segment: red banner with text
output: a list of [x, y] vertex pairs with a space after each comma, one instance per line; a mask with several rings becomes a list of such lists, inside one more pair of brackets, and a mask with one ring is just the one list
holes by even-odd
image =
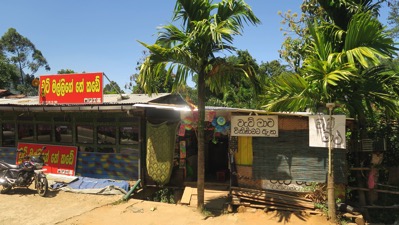
[[98, 104], [103, 102], [103, 73], [99, 72], [95, 73], [69, 74], [46, 75], [40, 76], [39, 89], [39, 103], [42, 104]]
[[[76, 162], [77, 158], [77, 147], [73, 146], [68, 146], [48, 145], [28, 143], [18, 143], [17, 149], [21, 151], [17, 153], [16, 163], [20, 164], [25, 156], [38, 156], [42, 153], [45, 164], [44, 169], [46, 169], [45, 173], [59, 174], [73, 176], [75, 175]], [[45, 150], [42, 149], [46, 146]]]

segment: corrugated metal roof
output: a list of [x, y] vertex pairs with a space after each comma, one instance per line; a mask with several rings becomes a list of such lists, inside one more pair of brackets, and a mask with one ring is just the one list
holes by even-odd
[[108, 111], [126, 111], [138, 108], [136, 105], [150, 105], [154, 104], [157, 105], [162, 104], [172, 109], [179, 108], [183, 108], [188, 106], [187, 104], [181, 96], [169, 93], [160, 93], [158, 94], [154, 94], [150, 96], [145, 94], [131, 94], [127, 95], [113, 94], [104, 95], [103, 103], [99, 104], [39, 104], [39, 96], [31, 96], [19, 98], [14, 97], [0, 98], [0, 111], [31, 111], [40, 112], [44, 111], [48, 112], [71, 111], [97, 111], [101, 110]]
[[[223, 111], [233, 113], [246, 113], [254, 115], [268, 115], [287, 116], [304, 117], [308, 117], [316, 114], [309, 112], [270, 112], [265, 110], [253, 109], [244, 109], [238, 108], [224, 107], [206, 106], [206, 110], [209, 111]], [[346, 118], [346, 120], [353, 120], [353, 118]]]
[[253, 109], [244, 109], [238, 108], [224, 107], [206, 106], [206, 110], [213, 111], [226, 111], [234, 113], [246, 113], [250, 114], [250, 113], [254, 114], [258, 114], [277, 115], [284, 115], [303, 116], [307, 116], [312, 115], [312, 113], [306, 112], [270, 112], [265, 110]]
[[[106, 110], [113, 110], [124, 111], [132, 109], [136, 107], [139, 108], [147, 108], [147, 107], [178, 110], [181, 111], [190, 111], [187, 103], [183, 104], [184, 100], [179, 94], [178, 99], [173, 98], [174, 94], [168, 93], [158, 93], [150, 96], [146, 94], [110, 94], [104, 95], [103, 102], [102, 104], [39, 104], [39, 96], [29, 96], [21, 98], [12, 98], [6, 97], [0, 98], [0, 110], [14, 111], [18, 110], [31, 111], [66, 111], [70, 110], [75, 111], [89, 111], [105, 109]], [[250, 109], [244, 109], [228, 107], [206, 106], [206, 111], [221, 111], [233, 113], [248, 113], [257, 114], [280, 115], [300, 116], [299, 117], [312, 115], [312, 113], [306, 112], [269, 112], [264, 110]]]
[[[160, 93], [158, 94], [154, 94], [150, 97], [149, 95], [143, 94], [131, 94], [127, 95], [112, 94], [104, 95], [103, 102], [102, 104], [93, 104], [96, 105], [117, 105], [136, 104], [140, 103], [145, 104], [155, 100], [163, 97], [170, 96], [170, 93]], [[83, 105], [94, 105], [92, 104], [39, 104], [39, 96], [28, 96], [21, 98], [0, 98], [0, 106], [8, 106], [6, 105], [15, 106], [54, 106], [60, 106]], [[125, 98], [126, 95], [128, 98]]]

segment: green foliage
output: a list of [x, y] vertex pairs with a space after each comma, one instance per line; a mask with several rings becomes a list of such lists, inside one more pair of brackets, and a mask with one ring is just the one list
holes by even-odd
[[[321, 202], [319, 203], [315, 203], [315, 208], [320, 210], [322, 211], [324, 215], [328, 216], [328, 206], [326, 202], [322, 203]], [[345, 225], [351, 222], [351, 220], [352, 219], [343, 217], [341, 213], [337, 213], [337, 224], [341, 225]], [[335, 203], [338, 204], [342, 202], [342, 200], [338, 198], [339, 199], [336, 199]]]
[[169, 203], [174, 204], [175, 202], [174, 197], [174, 193], [173, 189], [165, 188], [157, 191], [151, 196], [150, 200], [158, 202]]
[[[304, 59], [305, 59], [313, 53], [306, 50], [306, 46], [312, 42], [312, 38], [309, 32], [309, 26], [306, 24], [310, 21], [314, 21], [317, 23], [326, 22], [326, 24], [331, 24], [343, 30], [347, 30], [348, 24], [352, 19], [355, 14], [363, 12], [370, 12], [373, 17], [377, 18], [382, 4], [388, 0], [364, 0], [366, 1], [350, 0], [327, 1], [321, 0], [304, 0], [301, 6], [301, 14], [299, 14], [290, 10], [286, 12], [278, 12], [282, 18], [281, 24], [286, 28], [280, 28], [284, 32], [283, 34], [286, 38], [282, 45], [282, 49], [279, 51], [281, 58], [287, 61], [290, 66], [297, 72], [301, 66]], [[341, 46], [345, 42], [336, 42], [336, 47]], [[391, 1], [393, 5], [397, 4], [397, 0]], [[394, 18], [398, 14], [394, 12], [391, 16]]]
[[207, 217], [205, 218], [210, 217], [214, 216], [214, 214], [212, 212], [205, 208], [203, 208], [201, 212], [203, 216]]
[[[398, 94], [396, 87], [399, 82], [398, 74], [389, 72], [390, 68], [383, 66], [381, 59], [394, 57], [396, 49], [393, 45], [393, 41], [388, 37], [384, 28], [374, 15], [374, 8], [369, 5], [370, 1], [364, 1], [359, 9], [363, 10], [355, 10], [352, 6], [358, 4], [353, 1], [344, 1], [343, 5], [347, 4], [349, 8], [344, 10], [341, 4], [324, 6], [320, 9], [326, 10], [327, 17], [319, 17], [308, 24], [308, 38], [305, 50], [311, 54], [305, 55], [304, 62], [297, 75], [274, 78], [271, 83], [266, 85], [264, 99], [266, 109], [273, 111], [290, 111], [310, 109], [315, 112], [320, 105], [325, 105], [326, 102], [335, 102], [339, 104], [341, 109], [350, 117], [358, 119], [361, 126], [365, 126], [367, 117], [377, 109], [387, 113], [394, 114], [398, 112], [396, 101]], [[350, 17], [344, 25], [338, 15], [349, 13]], [[339, 25], [335, 24], [335, 19]]]
[[18, 84], [16, 88], [19, 91], [23, 94], [27, 95], [28, 96], [37, 96], [38, 94], [38, 88], [34, 86], [32, 86], [32, 81], [36, 78], [32, 75], [25, 75], [24, 78], [25, 83]]
[[57, 70], [57, 74], [72, 74], [76, 73], [74, 70], [70, 69], [62, 69], [58, 71]]
[[283, 65], [277, 60], [272, 60], [274, 61], [266, 62], [262, 62], [259, 66], [259, 76], [263, 77], [261, 79], [262, 83], [266, 83], [268, 78], [277, 76], [289, 71], [288, 67], [287, 65]]
[[[358, 127], [354, 130], [352, 140], [368, 138], [368, 120], [373, 117], [376, 111], [386, 115], [397, 116], [399, 111], [397, 101], [399, 94], [397, 87], [399, 83], [399, 75], [391, 68], [383, 64], [383, 59], [387, 60], [396, 55], [393, 41], [375, 15], [379, 4], [371, 4], [372, 1], [311, 1], [321, 6], [323, 16], [308, 21], [306, 36], [304, 36], [303, 44], [306, 54], [302, 55], [303, 63], [301, 69], [295, 69], [298, 73], [294, 75], [282, 75], [274, 79], [265, 89], [265, 109], [273, 111], [284, 111], [311, 110], [318, 113], [319, 107], [331, 102], [337, 103], [344, 113], [356, 120]], [[335, 221], [334, 208], [328, 208], [330, 215]], [[328, 199], [328, 206], [334, 205], [332, 199]], [[322, 203], [318, 207], [326, 209]]]
[[153, 78], [149, 83], [145, 84], [144, 85], [143, 81], [138, 79], [139, 75], [135, 74], [131, 75], [130, 79], [131, 81], [126, 87], [132, 91], [132, 93], [137, 94], [141, 94], [145, 93], [144, 86], [145, 85], [149, 85], [151, 88], [153, 93], [168, 93], [172, 92], [173, 81], [173, 77], [169, 78], [165, 76], [166, 72], [166, 69], [164, 72], [160, 74], [161, 75]]
[[386, 150], [384, 153], [383, 166], [388, 167], [397, 166], [399, 159], [399, 127], [397, 119], [390, 120], [383, 114], [378, 113], [369, 123], [374, 125], [369, 127], [368, 132], [371, 138], [377, 142], [381, 147], [383, 146], [385, 141]]
[[396, 38], [396, 40], [399, 36], [399, 1], [397, 0], [391, 0], [389, 6], [390, 4], [390, 10], [389, 15], [387, 20], [389, 25], [393, 26], [389, 29], [389, 32], [392, 38]]
[[124, 93], [124, 92], [115, 81], [110, 81], [110, 83], [105, 85], [103, 89], [103, 93], [106, 94], [120, 94]]
[[[32, 76], [37, 72], [39, 68], [43, 67], [47, 70], [51, 70], [46, 60], [42, 54], [29, 39], [25, 37], [20, 34], [13, 28], [9, 28], [7, 32], [1, 37], [0, 42], [0, 48], [3, 52], [3, 53], [11, 63], [17, 65], [20, 71], [20, 76], [24, 85], [24, 74]], [[28, 71], [24, 71], [25, 68]]]
[[279, 52], [281, 58], [285, 60], [293, 70], [297, 72], [301, 65], [303, 61], [307, 56], [309, 52], [305, 51], [307, 45], [310, 41], [310, 37], [308, 29], [306, 25], [307, 21], [312, 21], [316, 18], [321, 18], [325, 16], [325, 12], [320, 6], [316, 0], [304, 0], [301, 6], [302, 13], [294, 12], [290, 10], [286, 12], [279, 12], [279, 14], [282, 18], [281, 24], [287, 28], [280, 28], [280, 30], [284, 32], [285, 39]]
[[328, 215], [328, 207], [326, 203], [315, 203], [315, 208], [320, 210], [322, 211], [324, 215]]
[[[257, 89], [254, 87], [252, 82], [247, 77], [243, 76], [232, 76], [225, 79], [231, 79], [226, 81], [227, 85], [223, 87], [222, 91], [218, 92], [213, 91], [209, 88], [207, 88], [207, 95], [206, 104], [210, 106], [232, 107], [243, 108], [247, 108], [254, 109], [259, 108], [259, 102], [257, 96]], [[246, 51], [241, 51], [237, 51], [237, 56], [231, 56], [226, 59], [226, 61], [232, 64], [244, 64], [248, 65], [253, 68], [257, 80], [260, 81], [266, 79], [267, 75], [259, 73], [259, 66], [254, 58]], [[263, 67], [265, 70], [269, 67], [265, 66]]]
[[321, 207], [321, 206], [326, 204], [327, 197], [326, 184], [322, 183], [320, 183], [312, 182], [310, 186], [307, 186], [303, 189], [308, 192], [310, 193], [306, 195], [306, 199], [307, 198], [311, 200], [317, 205]]
[[[206, 88], [216, 93], [222, 91], [232, 76], [244, 75], [256, 83], [256, 78], [252, 67], [247, 64], [234, 64], [216, 56], [225, 51], [234, 51], [232, 44], [235, 35], [241, 35], [244, 24], [259, 24], [260, 22], [251, 9], [244, 1], [230, 0], [223, 0], [217, 3], [210, 0], [177, 0], [172, 18], [172, 23], [161, 27], [156, 42], [151, 45], [139, 42], [150, 51], [150, 55], [144, 59], [137, 81], [146, 93], [151, 94], [157, 92], [151, 85], [159, 76], [166, 76], [166, 81], [173, 77], [172, 91], [177, 91], [179, 87], [185, 84], [189, 76], [197, 76], [197, 88], [199, 120], [198, 129], [198, 143], [204, 143], [205, 98], [206, 94]], [[204, 180], [198, 179], [198, 209], [204, 205]], [[205, 164], [203, 160], [205, 152], [203, 144], [198, 145], [198, 171], [204, 171]], [[203, 177], [200, 173], [198, 177]]]
[[[151, 91], [151, 93], [168, 93], [172, 92], [172, 89], [174, 81], [174, 76], [167, 76], [167, 71], [165, 70], [162, 71], [156, 76], [150, 80], [144, 81], [139, 79], [139, 73], [145, 59], [145, 58], [149, 56], [148, 52], [147, 51], [143, 51], [143, 56], [139, 60], [135, 69], [136, 69], [137, 73], [131, 75], [130, 78], [130, 82], [125, 84], [125, 88], [130, 90], [134, 94], [144, 94], [145, 92], [145, 85], [150, 87]], [[178, 93], [181, 89], [185, 89], [182, 87], [177, 91]], [[185, 86], [186, 85], [182, 85], [180, 86]]]
[[[151, 53], [144, 61], [141, 67], [138, 82], [143, 84], [146, 89], [146, 92], [150, 93], [154, 91], [150, 84], [159, 76], [174, 77], [174, 81], [173, 90], [176, 90], [181, 84], [186, 82], [188, 76], [197, 74], [199, 79], [204, 79], [211, 90], [217, 92], [223, 90], [226, 83], [227, 77], [239, 74], [244, 74], [250, 77], [253, 75], [246, 64], [239, 65], [228, 62], [224, 58], [215, 57], [215, 54], [224, 50], [234, 50], [234, 47], [230, 45], [234, 35], [239, 35], [243, 26], [242, 21], [254, 24], [260, 23], [254, 15], [248, 5], [241, 2], [226, 0], [214, 4], [210, 1], [197, 1], [181, 0], [176, 3], [174, 19], [181, 22], [185, 27], [181, 30], [176, 27], [172, 24], [167, 25], [160, 31], [158, 39], [154, 45], [149, 45], [142, 43]], [[163, 75], [162, 74], [166, 69], [167, 73]], [[215, 11], [210, 9], [218, 9]]]
[[[261, 107], [261, 102], [259, 98], [258, 92], [251, 81], [244, 76], [233, 76], [227, 81], [229, 85], [224, 86], [223, 92], [212, 92], [208, 87], [207, 94], [206, 104], [210, 106], [233, 107], [237, 108], [260, 109]], [[227, 61], [235, 64], [245, 64], [249, 65], [253, 68], [256, 75], [256, 78], [260, 84], [269, 83], [269, 80], [278, 75], [287, 71], [287, 66], [281, 64], [276, 60], [269, 62], [262, 62], [259, 66], [255, 59], [250, 55], [248, 51], [241, 51], [237, 51], [237, 56], [231, 56], [227, 58]]]
[[12, 64], [7, 63], [5, 60], [0, 58], [0, 75], [1, 73], [0, 80], [0, 89], [9, 89], [11, 85], [11, 84], [16, 82], [18, 78], [18, 72], [16, 66]]

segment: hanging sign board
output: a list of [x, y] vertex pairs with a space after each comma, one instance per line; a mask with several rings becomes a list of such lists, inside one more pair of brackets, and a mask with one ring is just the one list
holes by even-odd
[[39, 91], [39, 103], [42, 104], [99, 104], [103, 102], [103, 73], [99, 72], [95, 73], [69, 74], [46, 75], [40, 76]]
[[278, 116], [271, 116], [267, 115], [261, 116], [254, 116], [251, 115], [247, 116], [232, 116], [231, 119], [231, 133], [230, 131], [231, 136], [245, 136], [266, 137], [278, 137]]
[[[75, 171], [77, 158], [77, 146], [68, 146], [48, 145], [29, 143], [18, 143], [17, 149], [21, 151], [17, 153], [16, 163], [20, 164], [25, 156], [37, 156], [43, 152], [43, 158], [45, 162], [45, 166], [42, 168], [46, 169], [45, 173], [58, 174], [73, 176], [75, 175]], [[45, 145], [45, 150], [42, 150]]]
[[[313, 116], [309, 116], [309, 143], [310, 147], [329, 147], [329, 140], [331, 140], [333, 148], [337, 148], [346, 149], [345, 129], [346, 127], [346, 115], [337, 115], [331, 116], [331, 121], [329, 115], [315, 115]], [[330, 130], [332, 131], [330, 135]], [[331, 134], [331, 139], [329, 138]]]

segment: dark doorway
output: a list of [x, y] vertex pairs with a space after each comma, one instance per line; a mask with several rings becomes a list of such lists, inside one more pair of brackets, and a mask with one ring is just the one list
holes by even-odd
[[207, 182], [223, 182], [227, 181], [229, 173], [228, 170], [228, 140], [227, 136], [222, 136], [213, 139], [208, 142], [208, 155], [207, 159], [208, 163], [208, 166], [206, 170], [205, 178]]

